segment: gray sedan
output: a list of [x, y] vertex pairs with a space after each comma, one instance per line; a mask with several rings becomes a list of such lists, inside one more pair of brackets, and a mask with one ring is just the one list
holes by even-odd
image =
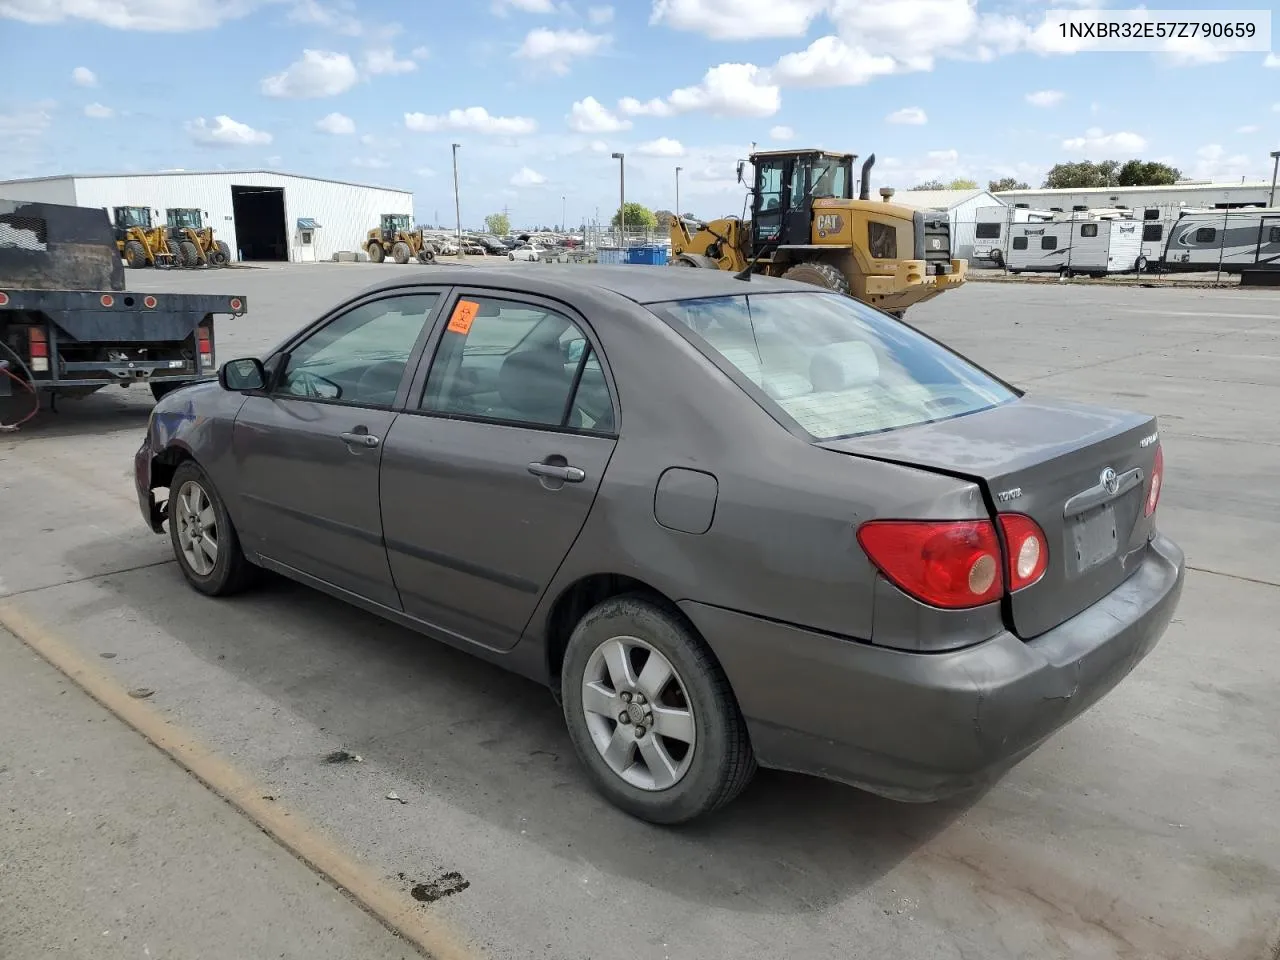
[[179, 566], [193, 588], [208, 595], [229, 595], [271, 570], [549, 685], [588, 777], [607, 798], [636, 816], [664, 824], [686, 821], [731, 801], [760, 765], [820, 775], [901, 800], [928, 801], [989, 782], [1115, 686], [1159, 641], [1182, 594], [1184, 555], [1155, 524], [1164, 463], [1153, 416], [1027, 396], [913, 328], [852, 299], [797, 283], [716, 272], [630, 266], [536, 270], [449, 267], [380, 284], [334, 308], [265, 356], [226, 362], [217, 380], [180, 389], [158, 402], [134, 464], [141, 512], [156, 534], [168, 529]]

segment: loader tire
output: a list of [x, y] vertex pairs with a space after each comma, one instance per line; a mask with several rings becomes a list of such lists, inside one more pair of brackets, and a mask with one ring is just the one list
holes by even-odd
[[182, 254], [179, 243], [171, 238], [166, 244], [169, 257], [168, 268], [179, 267], [183, 265]]
[[134, 269], [145, 268], [148, 264], [146, 250], [141, 242], [135, 240], [131, 240], [126, 242], [124, 249], [124, 259], [127, 266]]
[[397, 241], [392, 248], [392, 257], [397, 264], [407, 264], [412, 255], [412, 251], [409, 245], [402, 241]]
[[217, 241], [216, 246], [218, 251], [222, 257], [221, 263], [225, 264], [231, 261], [231, 251], [229, 245], [224, 241]]
[[182, 259], [182, 265], [186, 267], [195, 267], [200, 264], [201, 258], [199, 250], [193, 242], [185, 240], [180, 243], [180, 247]]
[[848, 280], [835, 268], [827, 264], [810, 262], [796, 264], [783, 273], [782, 278], [816, 285], [848, 296], [850, 290]]
[[375, 242], [368, 245], [367, 250], [370, 261], [374, 263], [382, 263], [385, 258], [385, 252], [380, 243]]
[[436, 257], [436, 252], [434, 247], [430, 245], [424, 245], [418, 253], [418, 258], [421, 263], [426, 264], [433, 263]]

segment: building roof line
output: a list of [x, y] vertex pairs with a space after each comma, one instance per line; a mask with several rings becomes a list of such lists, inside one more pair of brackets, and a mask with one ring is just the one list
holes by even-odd
[[402, 193], [412, 195], [413, 191], [395, 187], [293, 173], [279, 170], [258, 168], [238, 170], [167, 170], [151, 172], [101, 173], [83, 174], [65, 174], [4, 180], [0, 180], [0, 187], [11, 184], [21, 184], [62, 180], [99, 179], [134, 179], [144, 177], [179, 176], [236, 176], [254, 174], [284, 177]]

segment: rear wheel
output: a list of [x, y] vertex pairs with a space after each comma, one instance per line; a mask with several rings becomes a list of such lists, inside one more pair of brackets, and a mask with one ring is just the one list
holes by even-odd
[[169, 267], [177, 267], [183, 265], [182, 254], [179, 243], [175, 240], [171, 239], [166, 242], [167, 251], [169, 255]]
[[384, 261], [385, 257], [385, 251], [379, 242], [369, 243], [367, 250], [370, 261], [374, 263], [380, 263]]
[[728, 803], [742, 791], [757, 769], [747, 730], [724, 673], [700, 639], [673, 613], [639, 595], [609, 598], [591, 610], [575, 628], [566, 650], [561, 679], [562, 704], [571, 739], [596, 788], [611, 802], [635, 816], [654, 823], [673, 824], [688, 821]]
[[230, 246], [224, 241], [217, 241], [216, 246], [218, 251], [221, 255], [223, 264], [230, 262], [231, 256]]
[[126, 242], [123, 253], [125, 262], [128, 267], [135, 269], [145, 268], [148, 263], [146, 250], [141, 242], [135, 240], [131, 240]]
[[245, 557], [225, 506], [206, 474], [194, 461], [187, 460], [176, 468], [170, 484], [170, 496], [166, 507], [172, 544], [178, 564], [188, 582], [198, 591], [210, 596], [230, 595], [249, 585], [257, 569]]
[[847, 278], [835, 268], [827, 264], [807, 262], [794, 265], [782, 274], [782, 278], [824, 287], [828, 289], [845, 295], [849, 295], [849, 284]]
[[182, 258], [182, 265], [188, 267], [194, 267], [199, 265], [201, 261], [201, 256], [198, 248], [192, 241], [185, 240], [180, 243], [180, 247]]
[[407, 264], [412, 255], [411, 247], [403, 241], [397, 241], [392, 248], [392, 257], [397, 264]]

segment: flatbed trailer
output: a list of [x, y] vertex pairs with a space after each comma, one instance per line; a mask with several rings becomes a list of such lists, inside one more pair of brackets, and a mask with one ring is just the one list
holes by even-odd
[[38, 407], [41, 397], [83, 396], [109, 386], [147, 385], [156, 398], [184, 384], [216, 377], [215, 317], [244, 315], [247, 299], [239, 295], [134, 292], [124, 289], [124, 270], [109, 222], [102, 210], [61, 205], [0, 200], [0, 400], [28, 393]]

